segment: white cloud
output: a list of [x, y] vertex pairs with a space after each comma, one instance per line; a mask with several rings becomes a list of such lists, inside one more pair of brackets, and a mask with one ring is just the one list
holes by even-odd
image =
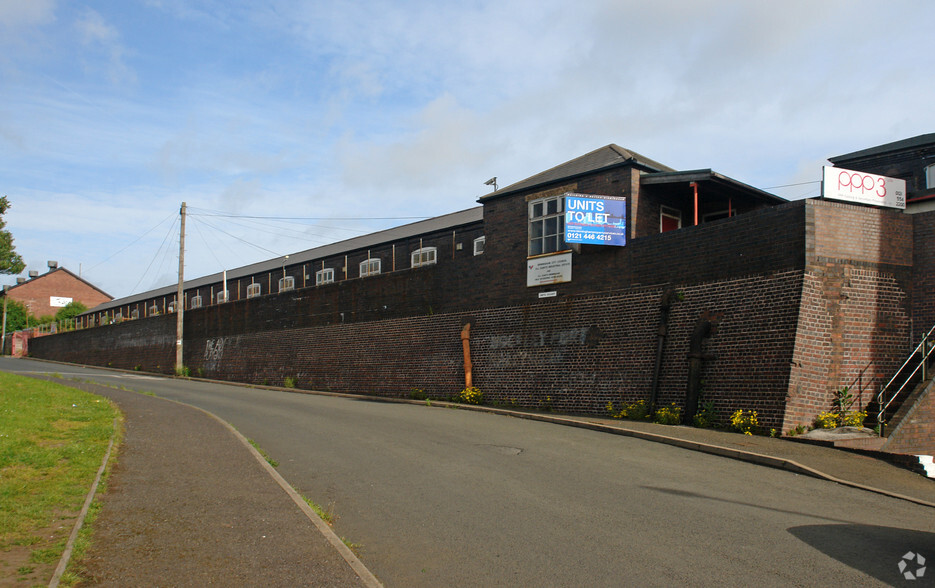
[[[112, 83], [117, 84], [136, 81], [136, 73], [124, 62], [127, 51], [121, 40], [119, 32], [111, 25], [107, 23], [101, 14], [87, 7], [74, 24], [77, 29], [85, 46], [97, 48], [103, 51], [106, 57], [106, 63], [103, 67]], [[93, 70], [97, 67], [89, 64], [89, 68]]]

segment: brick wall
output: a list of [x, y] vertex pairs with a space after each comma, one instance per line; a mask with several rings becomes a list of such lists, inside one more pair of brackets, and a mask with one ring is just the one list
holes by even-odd
[[[416, 387], [443, 399], [463, 387], [460, 329], [470, 321], [475, 382], [493, 402], [579, 413], [604, 414], [606, 402], [634, 401], [648, 396], [656, 347], [660, 297], [668, 287], [682, 294], [670, 312], [670, 330], [664, 350], [659, 402], [683, 404], [687, 385], [687, 352], [693, 327], [703, 313], [717, 318], [717, 332], [705, 342], [704, 398], [713, 400], [723, 417], [737, 409], [757, 409], [762, 426], [786, 430], [830, 408], [834, 391], [851, 382], [865, 366], [866, 389], [891, 373], [909, 342], [913, 220], [908, 215], [837, 203], [800, 201], [670, 233], [633, 240], [626, 248], [586, 249], [574, 256], [573, 282], [549, 287], [558, 291], [556, 298], [538, 299], [539, 288], [525, 288], [525, 203], [498, 198], [488, 203], [487, 250], [481, 263], [461, 266], [457, 261], [185, 312], [185, 363], [197, 375], [247, 382], [281, 384], [289, 377], [300, 387], [399, 396]], [[36, 356], [159, 371], [172, 371], [174, 316], [151, 318], [35, 340], [32, 351]]]
[[793, 358], [785, 420], [788, 426], [811, 423], [818, 412], [830, 410], [837, 391], [848, 385], [856, 397], [855, 408], [866, 407], [873, 396], [905, 359], [910, 347], [913, 226], [911, 217], [898, 211], [868, 208], [826, 201], [810, 201], [806, 213], [807, 262], [797, 329], [796, 351]]
[[887, 442], [883, 449], [888, 452], [896, 453], [919, 454], [935, 455], [935, 384], [930, 382], [929, 386], [902, 421], [895, 431], [891, 431]]
[[30, 356], [60, 361], [126, 369], [138, 369], [159, 373], [173, 373], [175, 363], [176, 317], [172, 315], [156, 317], [52, 335], [31, 339], [29, 343]]
[[925, 333], [935, 325], [935, 211], [912, 215], [914, 243], [914, 265], [912, 291], [913, 295], [912, 305], [913, 311], [913, 328], [912, 339], [917, 343]]
[[12, 300], [16, 300], [24, 304], [32, 315], [36, 317], [53, 316], [62, 308], [51, 306], [50, 301], [51, 297], [69, 298], [83, 303], [86, 307], [90, 308], [111, 300], [108, 296], [72, 274], [63, 268], [59, 268], [34, 278], [7, 290], [6, 294]]

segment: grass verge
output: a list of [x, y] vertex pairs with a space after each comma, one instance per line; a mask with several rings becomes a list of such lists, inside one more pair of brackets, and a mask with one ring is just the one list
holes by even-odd
[[[14, 583], [24, 585], [47, 584], [52, 575], [112, 436], [118, 411], [108, 400], [58, 384], [0, 372], [0, 509], [0, 584]], [[75, 549], [80, 550], [88, 543], [86, 533]]]

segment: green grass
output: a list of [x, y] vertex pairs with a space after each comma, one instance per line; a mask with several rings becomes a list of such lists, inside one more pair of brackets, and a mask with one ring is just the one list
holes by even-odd
[[247, 440], [261, 455], [272, 467], [276, 468], [279, 464], [279, 462], [275, 460], [269, 455], [267, 451], [260, 447], [253, 439], [247, 438]]
[[[0, 564], [6, 560], [24, 556], [27, 550], [30, 565], [14, 568], [19, 574], [33, 567], [36, 574], [48, 570], [48, 577], [37, 579], [46, 583], [64, 548], [65, 542], [99, 468], [114, 430], [114, 422], [117, 412], [110, 402], [94, 395], [57, 384], [0, 372]], [[0, 565], [0, 575], [12, 572], [8, 566]], [[49, 528], [61, 529], [50, 537]]]

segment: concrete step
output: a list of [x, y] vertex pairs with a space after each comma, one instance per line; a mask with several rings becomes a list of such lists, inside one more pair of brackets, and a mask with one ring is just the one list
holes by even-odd
[[935, 479], [935, 458], [931, 455], [917, 455], [920, 464], [925, 472], [925, 474], [927, 477]]

